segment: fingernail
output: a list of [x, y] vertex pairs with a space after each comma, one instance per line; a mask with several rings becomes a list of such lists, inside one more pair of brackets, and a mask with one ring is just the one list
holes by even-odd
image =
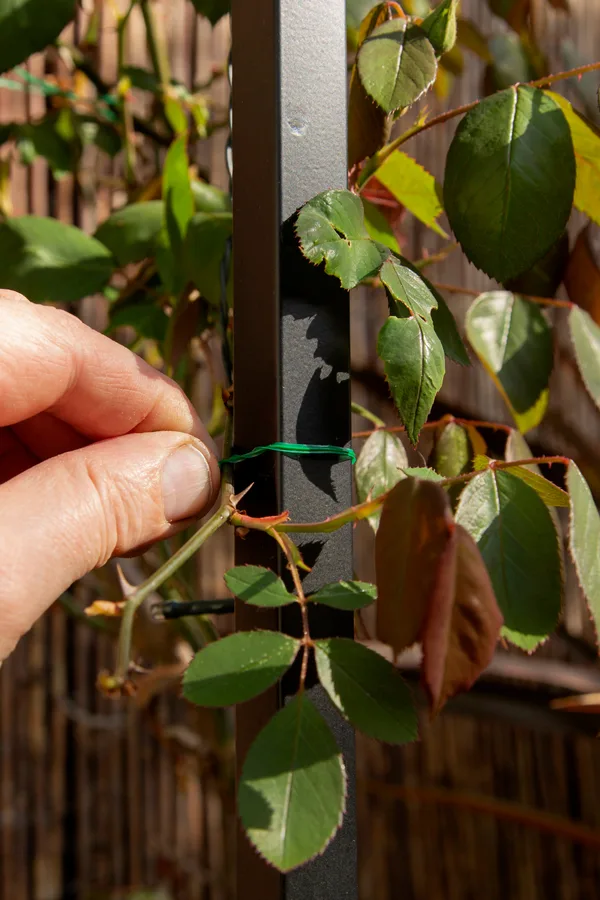
[[202, 452], [189, 442], [175, 449], [166, 460], [162, 474], [162, 484], [164, 511], [165, 517], [168, 521], [173, 522], [198, 515], [209, 503], [212, 493], [211, 475], [207, 461]]

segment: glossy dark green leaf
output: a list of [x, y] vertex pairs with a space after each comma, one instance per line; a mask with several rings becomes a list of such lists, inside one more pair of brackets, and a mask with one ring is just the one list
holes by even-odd
[[245, 565], [232, 568], [224, 574], [224, 578], [226, 585], [233, 594], [245, 602], [254, 605], [266, 607], [279, 607], [295, 601], [295, 596], [287, 591], [283, 582], [276, 574], [269, 569], [259, 566]]
[[429, 15], [424, 18], [421, 27], [431, 43], [438, 57], [450, 51], [457, 41], [457, 14], [458, 0], [442, 0]]
[[300, 647], [300, 641], [278, 632], [264, 631], [253, 631], [236, 633], [209, 644], [197, 653], [184, 674], [183, 683], [183, 694], [190, 701], [198, 706], [222, 707], [244, 702], [262, 693], [278, 681], [292, 664]]
[[366, 91], [385, 112], [390, 113], [398, 109], [407, 107], [417, 100], [434, 81], [437, 69], [437, 63], [433, 46], [420, 28], [404, 19], [396, 18], [382, 24], [365, 40], [358, 53], [358, 70], [361, 81]]
[[186, 272], [203, 296], [212, 303], [218, 304], [221, 296], [221, 265], [226, 243], [232, 232], [232, 216], [230, 212], [220, 213], [198, 213], [190, 220], [186, 236], [184, 253]]
[[98, 241], [77, 228], [54, 219], [31, 216], [10, 218], [0, 225], [0, 277], [4, 288], [23, 292], [31, 301], [69, 303], [102, 290], [107, 283], [115, 266], [115, 261], [107, 248]]
[[315, 644], [315, 657], [319, 679], [333, 703], [354, 726], [370, 737], [395, 744], [401, 744], [416, 740], [418, 733], [417, 716], [411, 692], [393, 665], [374, 651], [350, 639], [334, 638], [327, 640], [318, 640]]
[[345, 805], [346, 775], [341, 753], [330, 730], [304, 691], [297, 695], [275, 715], [254, 741], [245, 760], [238, 789], [238, 810], [246, 834], [260, 855], [279, 870], [286, 872], [306, 862], [323, 851], [336, 833], [341, 823]]
[[231, 0], [192, 0], [193, 5], [199, 14], [209, 19], [213, 26], [224, 16], [230, 12], [231, 6]]
[[164, 205], [161, 199], [127, 205], [114, 212], [103, 222], [95, 233], [95, 237], [110, 250], [120, 266], [140, 261], [154, 255], [164, 219]]
[[5, 72], [25, 60], [32, 54], [43, 50], [57, 38], [68, 23], [74, 18], [76, 9], [76, 0], [11, 0], [0, 0], [0, 72]]
[[376, 586], [370, 583], [355, 581], [341, 581], [326, 585], [314, 594], [310, 595], [309, 600], [338, 609], [350, 611], [361, 609], [373, 603], [377, 595]]
[[410, 440], [415, 445], [420, 431], [428, 416], [437, 393], [441, 387], [445, 372], [445, 364], [443, 347], [432, 326], [418, 317], [404, 318], [390, 316], [379, 333], [377, 352], [384, 363], [385, 373], [393, 398]]
[[[408, 465], [408, 459], [403, 445], [399, 438], [384, 430], [378, 430], [369, 436], [359, 454], [354, 471], [356, 482], [357, 495], [360, 503], [365, 502], [369, 497], [376, 498], [390, 489], [404, 477], [401, 470]], [[368, 517], [368, 521], [375, 532], [378, 528], [381, 512], [380, 510]]]
[[380, 279], [396, 302], [405, 306], [412, 314], [416, 315], [430, 323], [432, 311], [437, 308], [437, 300], [418, 273], [413, 269], [403, 264], [403, 260], [391, 255], [384, 263], [380, 271]]
[[470, 366], [471, 364], [468, 353], [459, 332], [453, 315], [443, 297], [433, 287], [427, 279], [423, 278], [425, 283], [437, 299], [437, 309], [432, 311], [432, 322], [436, 333], [442, 345], [446, 357], [458, 364], [464, 366]]
[[528, 271], [514, 279], [507, 281], [505, 287], [513, 293], [553, 298], [563, 280], [569, 259], [569, 235], [565, 232], [545, 255]]
[[567, 482], [571, 503], [571, 511], [569, 527], [569, 543], [571, 555], [575, 564], [578, 578], [593, 618], [597, 636], [600, 634], [600, 516], [594, 499], [587, 483], [577, 466], [571, 461], [567, 471]]
[[[356, 63], [352, 68], [350, 80], [348, 102], [348, 169], [374, 153], [388, 141], [392, 119], [372, 99], [365, 90], [361, 82]], [[365, 10], [365, 14], [355, 28], [350, 25], [347, 30], [348, 44], [356, 51], [364, 41], [379, 25], [388, 20], [391, 9], [384, 2], [373, 6], [372, 0], [368, 0], [360, 6], [360, 11]], [[352, 12], [347, 4], [347, 13]]]
[[562, 597], [562, 569], [557, 534], [549, 511], [539, 496], [528, 484], [506, 471], [489, 469], [475, 477], [463, 491], [455, 518], [474, 538], [486, 564], [505, 623], [503, 633], [508, 640], [525, 650], [531, 651], [553, 631], [559, 615]]
[[524, 85], [500, 92], [484, 100], [466, 115], [458, 128], [447, 157], [444, 187], [444, 205], [453, 230], [468, 258], [491, 277], [503, 283], [529, 270], [550, 248], [564, 232], [572, 208], [575, 185], [575, 160], [570, 130], [564, 115], [555, 102], [542, 91]]
[[[545, 410], [545, 405], [538, 402], [547, 389], [553, 365], [553, 345], [551, 329], [539, 306], [509, 292], [496, 291], [481, 295], [472, 305], [467, 315], [466, 324], [467, 335], [471, 344], [508, 404], [520, 429], [524, 431], [538, 424]], [[534, 416], [531, 411], [534, 407], [538, 410]]]
[[376, 274], [389, 253], [388, 249], [374, 242], [370, 237], [365, 227], [363, 206], [359, 197], [347, 190], [330, 190], [318, 195], [306, 204], [299, 213], [296, 224], [296, 230], [302, 250], [307, 259], [316, 264], [324, 262], [326, 272], [338, 278], [345, 289], [352, 289], [365, 278]]
[[569, 314], [569, 327], [578, 367], [586, 387], [596, 405], [600, 408], [600, 328], [585, 310], [574, 305]]

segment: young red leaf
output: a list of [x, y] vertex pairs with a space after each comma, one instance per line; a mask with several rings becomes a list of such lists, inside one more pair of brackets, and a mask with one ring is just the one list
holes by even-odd
[[376, 540], [376, 575], [378, 594], [376, 635], [399, 652], [419, 640], [427, 611], [439, 577], [439, 567], [444, 564], [444, 555], [452, 536], [454, 526], [448, 497], [444, 489], [434, 482], [407, 478], [396, 485], [385, 501]]
[[437, 714], [449, 698], [470, 687], [492, 659], [503, 621], [485, 564], [473, 539], [460, 525], [456, 525], [441, 560], [438, 581], [430, 602], [424, 623], [422, 636], [423, 652], [422, 680], [429, 696], [432, 714]]

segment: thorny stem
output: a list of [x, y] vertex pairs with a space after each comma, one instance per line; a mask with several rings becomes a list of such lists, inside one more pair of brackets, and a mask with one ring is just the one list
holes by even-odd
[[[501, 423], [482, 420], [474, 420], [462, 418], [458, 418], [451, 415], [447, 415], [437, 420], [432, 420], [424, 424], [423, 429], [433, 429], [445, 424], [455, 423], [464, 426], [471, 426], [475, 428], [485, 428], [493, 430], [504, 431], [508, 434], [513, 430], [511, 426]], [[382, 430], [393, 433], [402, 433], [406, 430], [404, 425], [394, 426], [389, 426], [385, 424], [383, 426], [372, 430], [359, 431], [352, 434], [352, 438], [366, 438], [378, 430]]]
[[308, 665], [309, 649], [312, 644], [309, 622], [307, 603], [299, 573], [298, 568], [293, 558], [286, 539], [281, 536], [274, 527], [267, 531], [277, 542], [286, 557], [287, 562], [297, 596], [297, 600], [301, 609], [303, 636], [303, 652], [300, 677], [300, 690], [302, 690], [305, 683]]
[[[545, 305], [560, 308], [572, 309], [574, 305], [571, 301], [541, 297], [542, 296], [530, 295], [517, 292], [520, 296], [529, 301], [541, 305]], [[448, 293], [463, 294], [471, 296], [479, 296], [482, 291], [455, 285], [445, 284], [447, 283], [431, 282], [439, 290], [447, 291]]]
[[[366, 184], [373, 174], [393, 152], [413, 137], [429, 129], [469, 112], [480, 104], [482, 100], [478, 99], [467, 104], [448, 111], [423, 123], [418, 123], [383, 147], [367, 160], [364, 168], [357, 180], [357, 188], [361, 188]], [[595, 62], [529, 82], [523, 85], [536, 88], [546, 86], [600, 69], [600, 62]], [[515, 88], [521, 85], [515, 84]]]

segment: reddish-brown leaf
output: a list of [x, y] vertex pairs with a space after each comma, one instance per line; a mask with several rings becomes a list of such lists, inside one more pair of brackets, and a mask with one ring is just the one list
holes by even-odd
[[449, 698], [470, 687], [492, 659], [503, 621], [485, 564], [473, 539], [461, 525], [455, 525], [437, 570], [439, 576], [423, 625], [422, 639], [423, 649], [422, 680], [429, 696], [432, 715], [437, 714]]
[[444, 489], [432, 482], [408, 478], [396, 485], [389, 494], [383, 507], [375, 548], [378, 597], [377, 606], [377, 636], [381, 641], [390, 645], [399, 652], [419, 640], [430, 601], [440, 577], [439, 572], [454, 529], [449, 499]]

